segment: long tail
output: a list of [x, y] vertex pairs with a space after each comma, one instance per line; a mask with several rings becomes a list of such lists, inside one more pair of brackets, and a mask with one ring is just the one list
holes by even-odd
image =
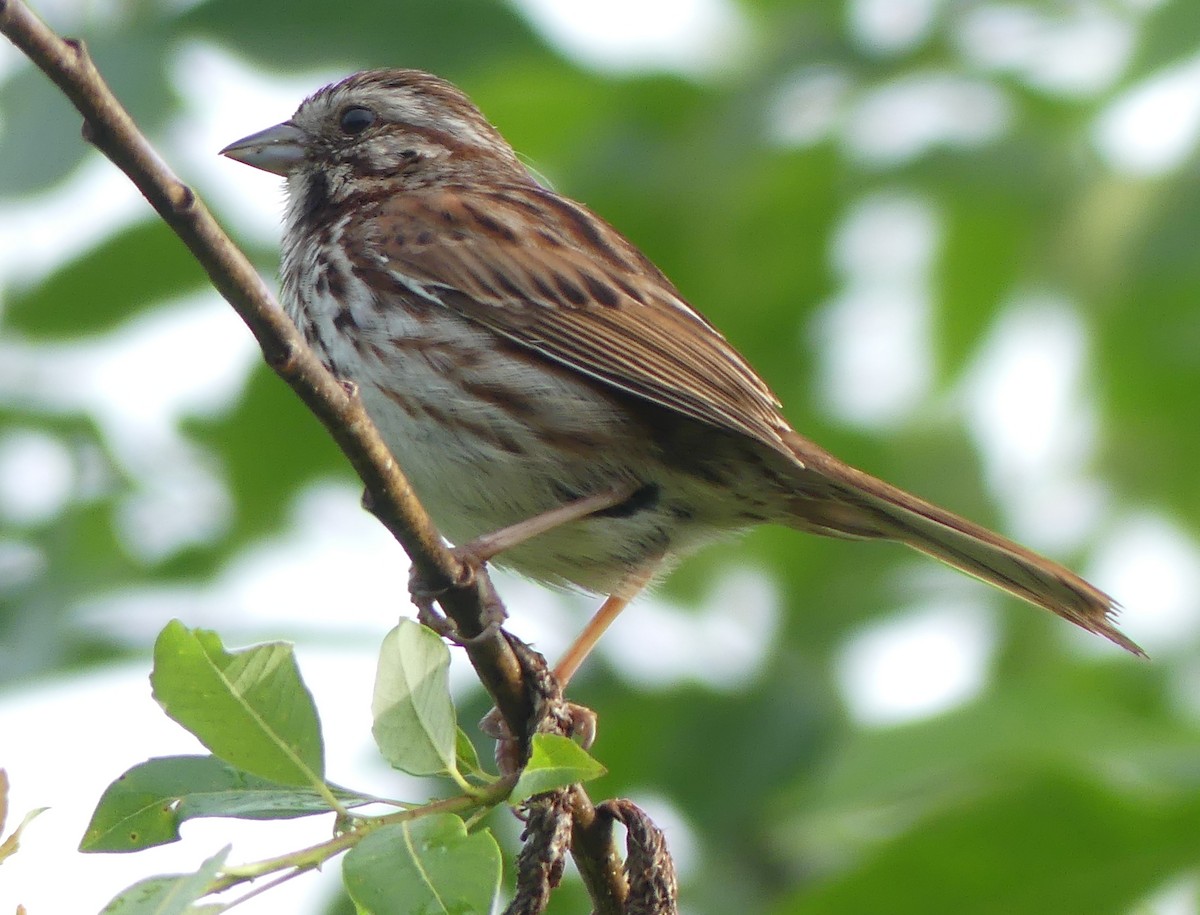
[[792, 524], [799, 528], [834, 536], [896, 540], [1030, 603], [1046, 609], [1091, 632], [1099, 634], [1136, 655], [1145, 657], [1145, 652], [1112, 624], [1120, 608], [1114, 599], [1069, 570], [997, 534], [845, 464], [798, 435], [791, 444], [804, 466], [800, 487], [792, 507]]

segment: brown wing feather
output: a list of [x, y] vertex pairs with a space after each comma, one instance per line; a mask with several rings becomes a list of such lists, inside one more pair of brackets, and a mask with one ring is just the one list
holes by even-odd
[[803, 489], [799, 490], [795, 516], [803, 521], [799, 526], [868, 537], [882, 537], [898, 541], [1035, 605], [1044, 608], [1093, 633], [1100, 634], [1134, 654], [1144, 656], [1144, 651], [1112, 624], [1120, 607], [1115, 600], [1071, 571], [983, 527], [847, 465], [796, 434], [791, 443], [811, 474], [827, 487], [815, 498], [806, 499]]
[[534, 351], [613, 386], [711, 424], [751, 436], [790, 456], [783, 439], [789, 430], [773, 393], [723, 336], [687, 304], [663, 274], [615, 230], [584, 208], [533, 185], [486, 189], [444, 188], [382, 200], [359, 245], [384, 260], [383, 267], [416, 283], [445, 306]]

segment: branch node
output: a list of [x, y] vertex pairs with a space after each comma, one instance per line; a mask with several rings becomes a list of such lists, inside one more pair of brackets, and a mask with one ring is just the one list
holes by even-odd
[[196, 202], [196, 194], [188, 184], [178, 183], [172, 189], [172, 207], [177, 213], [184, 214], [194, 209]]
[[268, 340], [260, 340], [265, 361], [273, 371], [282, 376], [289, 377], [295, 372], [300, 356], [299, 351], [292, 341], [277, 338]]
[[90, 55], [87, 49], [86, 43], [81, 39], [75, 38], [64, 38], [63, 41], [65, 46], [72, 51], [75, 58], [74, 63], [76, 66], [85, 67], [90, 63]]
[[482, 563], [477, 563], [459, 556], [455, 555], [458, 565], [452, 587], [464, 590], [474, 587], [478, 577], [478, 573], [482, 568]]

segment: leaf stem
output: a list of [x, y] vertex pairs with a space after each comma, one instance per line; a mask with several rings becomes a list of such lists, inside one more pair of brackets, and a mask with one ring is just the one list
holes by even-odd
[[515, 777], [509, 777], [481, 792], [477, 791], [434, 801], [424, 805], [377, 817], [353, 818], [354, 827], [327, 840], [297, 851], [256, 862], [223, 868], [223, 875], [212, 883], [209, 893], [218, 893], [237, 885], [283, 870], [292, 869], [298, 872], [317, 868], [333, 857], [353, 847], [367, 835], [384, 826], [404, 822], [439, 813], [459, 814], [471, 812], [471, 820], [476, 822], [478, 815], [506, 801], [515, 783]]

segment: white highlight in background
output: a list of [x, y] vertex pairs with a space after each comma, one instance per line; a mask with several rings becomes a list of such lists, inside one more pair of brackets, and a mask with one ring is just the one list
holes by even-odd
[[981, 604], [957, 598], [947, 603], [931, 603], [869, 626], [852, 636], [841, 650], [836, 663], [835, 675], [851, 717], [867, 726], [891, 726], [943, 713], [974, 698], [986, 683], [988, 666], [995, 641], [993, 621]]
[[77, 478], [72, 453], [61, 440], [43, 431], [34, 429], [10, 429], [0, 435], [0, 519], [22, 524], [39, 524], [54, 518], [64, 508], [76, 488]]
[[943, 0], [854, 0], [848, 6], [849, 26], [852, 33], [857, 40], [874, 51], [893, 54], [911, 50], [921, 43], [930, 33], [937, 15], [943, 5]]
[[880, 167], [894, 167], [940, 148], [971, 148], [987, 144], [1004, 133], [1012, 119], [1011, 105], [1006, 95], [994, 84], [985, 80], [971, 79], [950, 71], [929, 71], [906, 74], [864, 91], [847, 113], [844, 140], [851, 157], [866, 165]]
[[1160, 515], [1146, 511], [1122, 521], [1099, 545], [1089, 571], [1089, 577], [1108, 590], [1119, 600], [1125, 597], [1137, 605], [1119, 619], [1121, 628], [1151, 654], [1193, 650], [1200, 633], [1200, 544], [1176, 523]]
[[1034, 4], [992, 3], [971, 5], [957, 20], [954, 38], [962, 54], [975, 64], [994, 71], [1012, 73], [1034, 87], [1066, 96], [1087, 96], [1103, 91], [1121, 75], [1133, 51], [1138, 32], [1130, 16], [1114, 9], [1114, 4], [1077, 0], [1071, 4], [1049, 5], [1046, 11]]
[[840, 420], [875, 429], [892, 427], [906, 419], [928, 395], [933, 375], [933, 347], [931, 337], [929, 275], [940, 245], [941, 230], [937, 214], [927, 202], [917, 197], [883, 193], [857, 201], [841, 221], [833, 242], [832, 261], [844, 284], [840, 292], [820, 310], [813, 324], [821, 405]]
[[1093, 129], [1093, 139], [1102, 157], [1113, 170], [1134, 177], [1150, 178], [1179, 168], [1194, 155], [1200, 136], [1200, 54], [1161, 70], [1120, 95], [1098, 118]]
[[737, 6], [724, 0], [609, 0], [603, 3], [579, 3], [572, 0], [521, 0], [516, 4], [547, 39], [580, 63], [601, 71], [623, 72], [671, 70], [698, 77], [733, 63], [748, 41], [748, 25]]
[[961, 386], [962, 409], [967, 427], [978, 447], [989, 487], [1009, 513], [1006, 525], [1018, 539], [1037, 549], [1058, 552], [1076, 548], [1088, 538], [1106, 508], [1107, 490], [1087, 473], [1095, 451], [1098, 423], [1095, 404], [1087, 393], [1088, 350], [1087, 331], [1068, 299], [1049, 293], [1030, 293], [1008, 302], [966, 373]]
[[842, 68], [825, 65], [815, 65], [802, 68], [783, 80], [769, 102], [766, 114], [766, 135], [771, 141], [784, 146], [803, 147], [814, 145], [832, 135], [840, 125], [853, 88], [852, 80]]
[[655, 596], [637, 601], [623, 613], [597, 648], [615, 669], [635, 686], [662, 690], [680, 682], [699, 682], [716, 689], [735, 690], [750, 682], [764, 666], [775, 642], [782, 610], [779, 592], [770, 577], [753, 569], [739, 568], [724, 574], [697, 607], [680, 607]]

